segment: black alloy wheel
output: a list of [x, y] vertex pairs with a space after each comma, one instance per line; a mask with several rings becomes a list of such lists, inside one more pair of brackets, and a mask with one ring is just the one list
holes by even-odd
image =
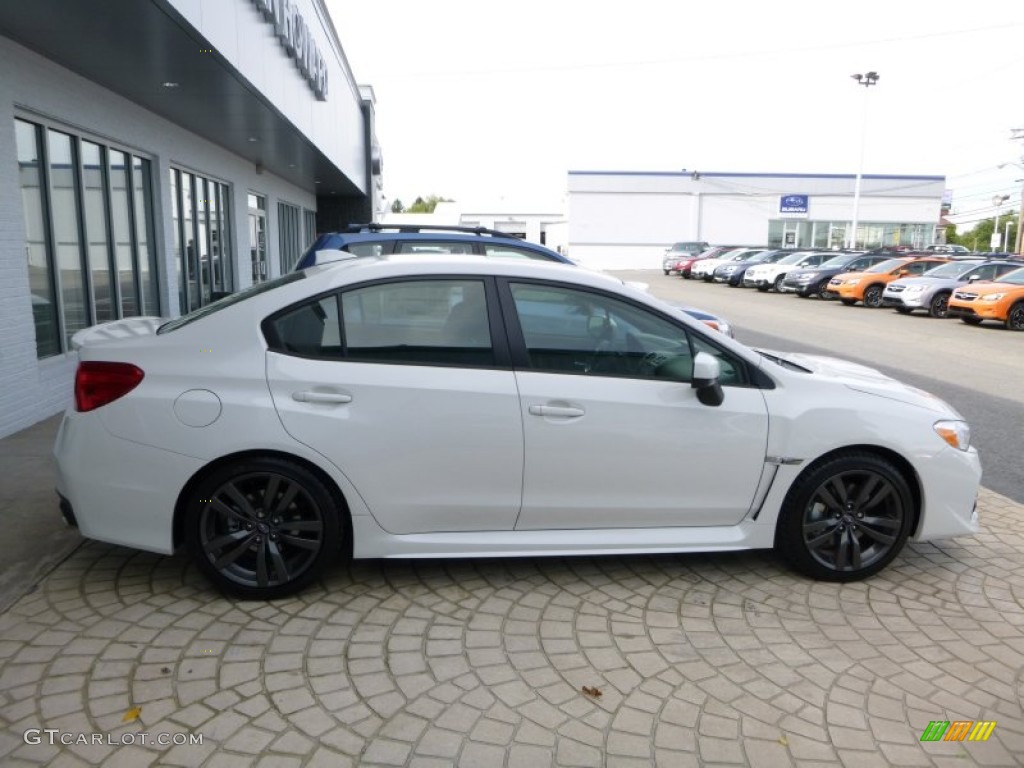
[[940, 291], [932, 299], [929, 305], [929, 316], [936, 318], [946, 318], [948, 315], [948, 303], [950, 296], [950, 292]]
[[332, 494], [314, 474], [302, 466], [287, 460], [266, 457], [245, 460], [219, 468], [199, 482], [187, 504], [185, 526], [186, 543], [199, 568], [222, 591], [244, 598], [271, 599], [292, 594], [313, 581], [340, 549], [340, 526]]
[[1005, 323], [1006, 329], [1017, 331], [1024, 331], [1024, 301], [1018, 301], [1009, 310]]
[[882, 306], [883, 285], [872, 285], [865, 289], [863, 297], [863, 305], [870, 308], [878, 308]]
[[837, 455], [809, 468], [792, 486], [785, 500], [777, 529], [776, 546], [796, 569], [816, 579], [832, 581], [851, 581], [865, 578], [878, 572], [897, 556], [909, 535], [913, 517], [912, 497], [906, 481], [898, 469], [882, 457], [868, 453], [851, 452]]

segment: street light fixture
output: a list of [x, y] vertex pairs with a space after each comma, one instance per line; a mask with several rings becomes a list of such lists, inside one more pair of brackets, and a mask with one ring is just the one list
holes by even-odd
[[865, 74], [855, 74], [850, 76], [860, 85], [865, 86], [865, 90], [862, 127], [860, 147], [860, 159], [855, 183], [851, 232], [847, 240], [848, 247], [856, 248], [857, 229], [859, 224], [859, 210], [865, 151], [868, 109], [867, 93], [870, 86], [876, 85], [880, 77], [876, 71], [870, 71]]

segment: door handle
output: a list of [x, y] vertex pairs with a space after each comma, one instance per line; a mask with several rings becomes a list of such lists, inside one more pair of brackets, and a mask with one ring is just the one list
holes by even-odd
[[340, 393], [309, 391], [300, 391], [292, 394], [292, 399], [297, 402], [312, 403], [335, 404], [342, 404], [351, 402], [353, 398], [349, 395]]
[[531, 415], [551, 417], [581, 417], [585, 415], [585, 410], [581, 408], [566, 406], [536, 405], [531, 405], [528, 410]]

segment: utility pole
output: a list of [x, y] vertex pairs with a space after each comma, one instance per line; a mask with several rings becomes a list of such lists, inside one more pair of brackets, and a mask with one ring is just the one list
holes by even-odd
[[[1024, 184], [1022, 184], [1021, 191], [1020, 207], [1018, 216], [1016, 240], [1014, 250], [1019, 255], [1024, 256], [1024, 229], [1024, 195]], [[1011, 129], [1011, 140], [1021, 142], [1024, 146], [1024, 128]], [[1024, 162], [1024, 155], [1021, 155], [1021, 161]], [[1007, 250], [1009, 244], [1006, 244]]]

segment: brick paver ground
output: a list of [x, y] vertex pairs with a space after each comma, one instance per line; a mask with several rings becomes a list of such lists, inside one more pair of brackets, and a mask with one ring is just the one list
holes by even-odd
[[[0, 616], [0, 761], [1, 765], [208, 766], [595, 766], [930, 766], [1017, 765], [1024, 757], [1024, 539], [1021, 505], [987, 491], [980, 502], [984, 530], [977, 536], [910, 548], [895, 564], [870, 582], [845, 585], [810, 582], [792, 574], [770, 554], [357, 563], [335, 569], [324, 583], [293, 599], [270, 603], [230, 601], [213, 592], [184, 557], [164, 558], [95, 543], [84, 544], [37, 588]], [[984, 720], [998, 723], [987, 742], [920, 742], [921, 733], [932, 720]], [[203, 745], [140, 745], [143, 734], [202, 735]]]

